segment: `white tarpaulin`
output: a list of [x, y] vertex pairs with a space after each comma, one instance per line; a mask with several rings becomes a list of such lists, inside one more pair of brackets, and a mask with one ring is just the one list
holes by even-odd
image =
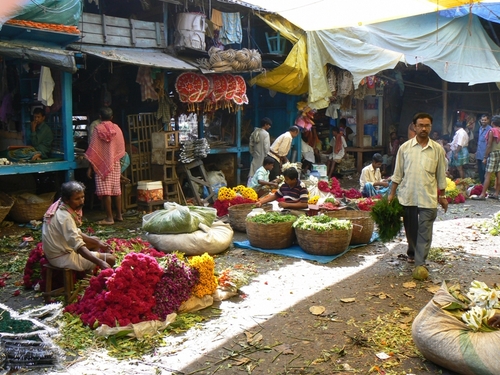
[[444, 80], [451, 82], [474, 84], [492, 82], [500, 82], [500, 49], [487, 35], [476, 16], [472, 15], [453, 19], [442, 17], [435, 13], [400, 19], [367, 26], [307, 32], [308, 63], [309, 71], [309, 104], [316, 108], [327, 107], [330, 95], [325, 74], [325, 65], [329, 63], [353, 73], [355, 88], [364, 77], [375, 74], [383, 70], [394, 68], [399, 61], [412, 65], [420, 63], [430, 67]]
[[[359, 26], [422, 14], [435, 12], [455, 7], [484, 1], [476, 0], [358, 0], [316, 0], [312, 1], [296, 0], [244, 0], [244, 2], [258, 6], [271, 12], [277, 13], [305, 31], [318, 30], [346, 27]], [[500, 2], [488, 0], [488, 3]]]

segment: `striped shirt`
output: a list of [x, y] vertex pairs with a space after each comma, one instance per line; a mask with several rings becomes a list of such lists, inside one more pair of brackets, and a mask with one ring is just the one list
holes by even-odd
[[437, 208], [438, 202], [437, 198], [438, 194], [438, 189], [443, 190], [447, 187], [446, 178], [446, 162], [444, 150], [438, 143], [430, 139], [425, 147], [420, 146], [415, 137], [402, 144], [398, 152], [392, 181], [398, 185], [397, 193], [400, 204], [404, 206], [416, 206], [420, 208]]
[[282, 184], [278, 191], [275, 192], [277, 198], [283, 197], [287, 203], [306, 202], [308, 201], [308, 197], [309, 193], [304, 183], [298, 179], [296, 184], [292, 189], [287, 183]]

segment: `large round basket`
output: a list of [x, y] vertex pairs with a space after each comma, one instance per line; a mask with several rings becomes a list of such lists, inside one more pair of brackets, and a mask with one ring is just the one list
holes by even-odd
[[374, 222], [370, 215], [370, 211], [352, 210], [338, 210], [334, 211], [328, 211], [324, 214], [333, 218], [342, 219], [346, 219], [351, 221], [353, 225], [352, 235], [350, 245], [365, 244], [369, 243], [373, 233], [374, 229]]
[[56, 193], [54, 191], [49, 193], [45, 193], [37, 196], [42, 200], [35, 202], [31, 202], [21, 196], [16, 196], [14, 204], [11, 210], [10, 215], [14, 221], [21, 223], [29, 222], [32, 220], [41, 220], [47, 210], [53, 202], [54, 197]]
[[0, 192], [0, 223], [2, 222], [9, 213], [11, 209], [14, 204], [14, 199], [10, 196], [4, 192]]
[[257, 223], [250, 221], [246, 221], [246, 230], [249, 242], [252, 246], [264, 249], [284, 249], [290, 247], [295, 239], [295, 232], [293, 226], [293, 221], [268, 224]]
[[[246, 232], [246, 218], [249, 213], [255, 208], [255, 203], [245, 203], [243, 204], [235, 205], [228, 207], [229, 218], [229, 222], [234, 231]], [[268, 211], [272, 210], [272, 205], [266, 204], [261, 207], [264, 211]]]
[[307, 230], [295, 228], [295, 232], [299, 246], [307, 253], [315, 255], [337, 255], [347, 250], [352, 236], [352, 229], [334, 229], [323, 232], [318, 232], [314, 230]]

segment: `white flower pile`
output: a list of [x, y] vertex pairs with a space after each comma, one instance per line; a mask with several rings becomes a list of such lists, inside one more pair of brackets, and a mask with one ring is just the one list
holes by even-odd
[[495, 315], [495, 306], [497, 306], [499, 301], [499, 290], [493, 288], [489, 288], [485, 283], [475, 280], [471, 284], [467, 297], [471, 300], [471, 306], [469, 310], [462, 314], [462, 319], [467, 325], [467, 326], [475, 331], [480, 330], [482, 326], [487, 324], [488, 320]]

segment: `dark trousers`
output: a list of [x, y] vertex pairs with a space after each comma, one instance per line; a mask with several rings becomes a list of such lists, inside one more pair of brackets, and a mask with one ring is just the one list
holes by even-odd
[[269, 177], [269, 181], [272, 181], [277, 178], [277, 176], [281, 175], [281, 163], [277, 161], [277, 160], [273, 158], [274, 161], [273, 168], [270, 172]]
[[433, 224], [437, 216], [437, 209], [420, 208], [416, 206], [404, 206], [403, 221], [408, 245], [407, 256], [415, 259], [415, 266], [424, 265], [430, 249], [432, 241]]
[[485, 170], [486, 166], [483, 162], [483, 160], [481, 160], [477, 159], [477, 169], [479, 177], [480, 184], [482, 184], [484, 183], [485, 175]]

